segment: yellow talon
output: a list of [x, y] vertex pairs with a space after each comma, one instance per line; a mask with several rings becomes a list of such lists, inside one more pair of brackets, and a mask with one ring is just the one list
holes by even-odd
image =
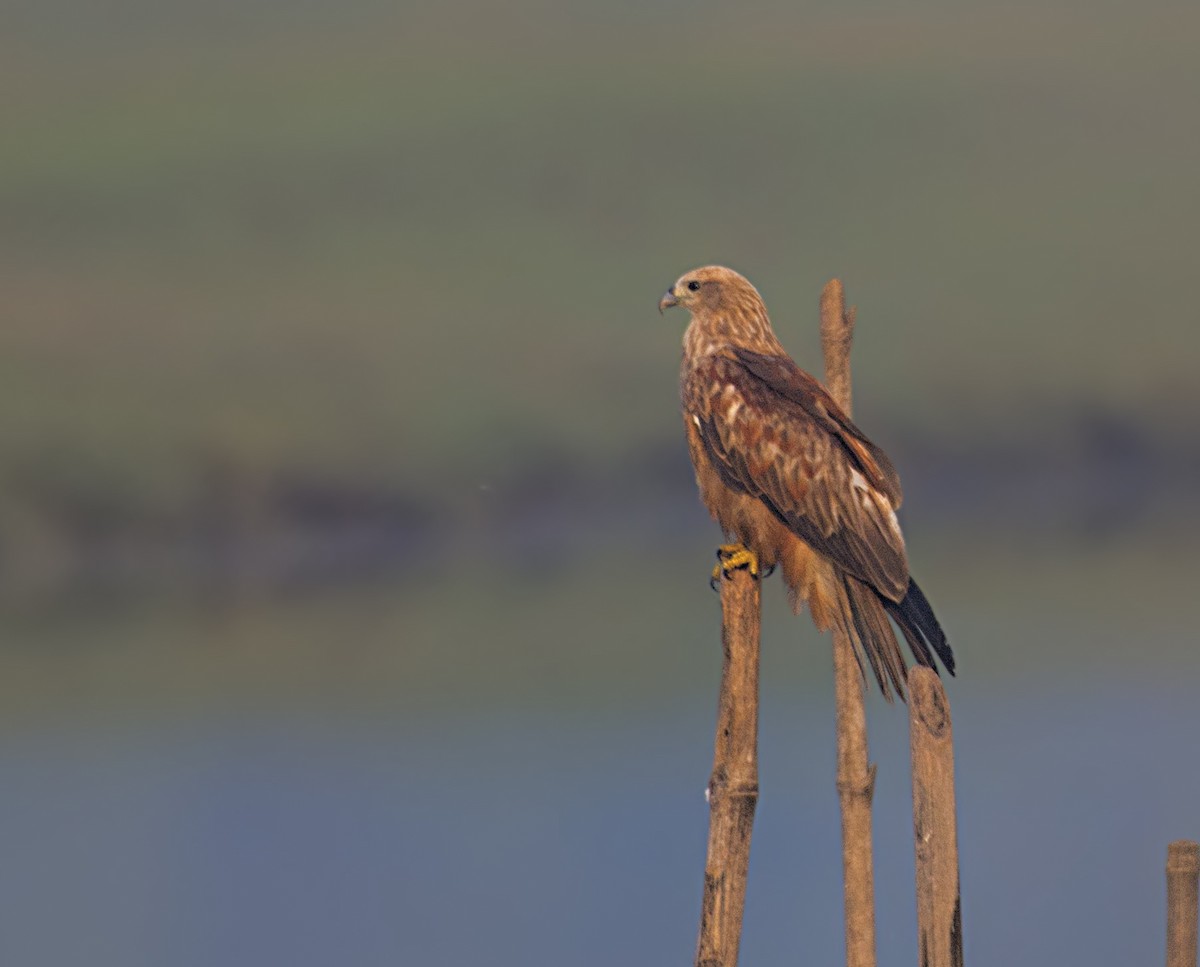
[[747, 568], [752, 577], [758, 578], [761, 574], [757, 555], [740, 543], [720, 546], [717, 551], [718, 564], [713, 569], [711, 581], [714, 585], [723, 575], [728, 576], [735, 570]]

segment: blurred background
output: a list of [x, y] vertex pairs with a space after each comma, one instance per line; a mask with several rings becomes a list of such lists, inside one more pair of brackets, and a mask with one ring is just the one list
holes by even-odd
[[[1162, 955], [1166, 842], [1200, 835], [1195, 574], [1200, 453], [1195, 236], [1200, 217], [1196, 4], [1044, 2], [538, 3], [222, 0], [9, 0], [0, 47], [0, 760], [0, 958], [11, 964], [687, 964], [698, 920], [719, 654], [719, 603], [706, 584], [718, 535], [695, 495], [676, 408], [682, 315], [654, 311], [661, 292], [687, 268], [720, 261], [747, 273], [765, 296], [783, 343], [818, 374], [817, 296], [835, 274], [857, 306], [856, 418], [901, 470], [911, 560], [960, 657], [955, 702], [966, 957], [975, 965], [1139, 962]], [[829, 643], [789, 612], [777, 579], [765, 587], [762, 785], [742, 956], [746, 964], [837, 963], [843, 943]], [[912, 964], [915, 941], [906, 715], [871, 695], [881, 965]]]

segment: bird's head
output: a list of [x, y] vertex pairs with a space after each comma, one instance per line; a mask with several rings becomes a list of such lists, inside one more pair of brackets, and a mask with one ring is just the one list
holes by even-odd
[[670, 287], [659, 302], [660, 313], [671, 307], [680, 306], [695, 314], [707, 310], [712, 311], [739, 303], [750, 302], [761, 306], [761, 300], [756, 290], [745, 277], [731, 269], [720, 266], [705, 266], [685, 273]]
[[783, 351], [772, 333], [766, 310], [759, 293], [746, 278], [734, 270], [720, 266], [705, 266], [685, 273], [667, 291], [659, 302], [660, 313], [671, 307], [680, 306], [690, 311], [693, 319], [684, 340], [694, 339], [710, 345], [731, 344], [766, 352]]

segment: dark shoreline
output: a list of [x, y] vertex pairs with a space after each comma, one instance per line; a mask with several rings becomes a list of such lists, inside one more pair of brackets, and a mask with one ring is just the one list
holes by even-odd
[[[557, 454], [527, 461], [504, 481], [452, 480], [435, 495], [336, 481], [310, 473], [286, 472], [240, 487], [235, 473], [208, 482], [193, 505], [169, 516], [108, 511], [103, 501], [45, 502], [38, 509], [39, 520], [0, 531], [0, 603], [45, 602], [81, 594], [99, 598], [192, 587], [215, 596], [341, 585], [378, 578], [405, 582], [420, 573], [437, 576], [467, 557], [525, 570], [557, 567], [611, 545], [681, 546], [706, 525], [682, 441], [672, 440], [635, 454], [597, 474]], [[889, 446], [905, 482], [906, 510], [930, 530], [964, 527], [1074, 541], [1108, 539], [1157, 520], [1196, 518], [1194, 499], [1200, 491], [1200, 445], [1170, 451], [1130, 426], [1094, 419], [1081, 421], [1055, 439], [1035, 439], [1021, 446], [980, 441], [977, 449], [949, 449], [940, 441], [893, 434]]]

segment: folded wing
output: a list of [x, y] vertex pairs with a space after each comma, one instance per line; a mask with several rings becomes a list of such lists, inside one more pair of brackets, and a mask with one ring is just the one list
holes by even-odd
[[733, 348], [698, 365], [684, 382], [684, 409], [695, 426], [711, 464], [728, 488], [758, 497], [795, 535], [850, 574], [893, 602], [901, 602], [909, 587], [908, 564], [895, 510], [902, 498], [898, 477], [888, 458], [860, 432], [819, 383], [785, 356], [771, 356]]

